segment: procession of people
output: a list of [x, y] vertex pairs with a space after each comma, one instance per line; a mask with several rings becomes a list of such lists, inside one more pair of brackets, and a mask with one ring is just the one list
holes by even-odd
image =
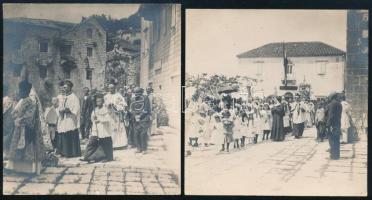
[[[114, 161], [114, 150], [137, 149], [136, 153], [146, 154], [149, 137], [156, 132], [157, 124], [152, 121], [156, 118], [153, 90], [149, 85], [145, 90], [136, 86], [122, 87], [111, 81], [107, 87], [107, 91], [90, 90], [87, 86], [82, 89], [83, 96], [79, 98], [76, 94], [73, 82], [67, 79], [58, 83], [59, 94], [51, 99], [44, 110], [42, 107], [36, 91], [27, 78], [19, 83], [18, 92], [3, 92], [3, 134], [4, 158], [7, 162], [6, 169], [16, 172], [39, 174], [42, 167], [42, 163], [48, 153], [53, 152], [54, 157], [62, 157], [69, 158], [80, 157], [80, 161], [89, 163]], [[52, 152], [46, 148], [46, 143], [43, 139], [45, 133], [51, 143]], [[83, 154], [81, 144], [84, 139], [88, 143]], [[46, 127], [46, 133], [43, 132], [42, 127]]]
[[214, 145], [218, 148], [220, 152], [229, 152], [232, 148], [239, 149], [249, 144], [255, 144], [268, 141], [279, 142], [284, 141], [289, 137], [296, 139], [301, 139], [305, 130], [315, 126], [317, 134], [314, 136], [318, 142], [322, 142], [328, 138], [330, 145], [330, 159], [339, 159], [340, 155], [340, 144], [352, 143], [358, 139], [357, 133], [349, 128], [355, 126], [351, 118], [351, 110], [350, 105], [345, 100], [345, 95], [342, 93], [331, 93], [328, 97], [316, 100], [312, 100], [307, 96], [299, 92], [295, 93], [294, 98], [286, 96], [276, 96], [249, 98], [243, 101], [242, 97], [234, 98], [229, 93], [223, 93], [218, 96], [207, 95], [205, 92], [195, 92], [188, 103], [186, 109], [185, 125], [186, 129], [186, 140], [191, 148]]

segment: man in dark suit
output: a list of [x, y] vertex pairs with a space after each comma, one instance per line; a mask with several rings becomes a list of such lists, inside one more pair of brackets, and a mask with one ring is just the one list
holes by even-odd
[[330, 102], [328, 106], [328, 115], [327, 124], [330, 128], [329, 142], [330, 146], [330, 158], [336, 160], [340, 158], [340, 137], [341, 129], [340, 131], [341, 126], [341, 122], [342, 106], [339, 100], [339, 97], [337, 93], [331, 93], [329, 96]]
[[134, 95], [135, 95], [131, 100], [130, 109], [133, 125], [133, 131], [136, 139], [137, 147], [137, 153], [141, 153], [145, 154], [147, 150], [148, 134], [148, 130], [151, 124], [150, 118], [151, 114], [151, 108], [149, 98], [145, 95], [143, 95], [143, 89], [138, 87], [137, 86], [134, 90]]
[[94, 104], [92, 96], [89, 93], [89, 89], [86, 87], [84, 87], [83, 90], [84, 95], [82, 99], [81, 100], [81, 105], [80, 126], [80, 131], [82, 138], [82, 139], [89, 138], [89, 133], [91, 129], [92, 124], [91, 119], [91, 114], [94, 108]]

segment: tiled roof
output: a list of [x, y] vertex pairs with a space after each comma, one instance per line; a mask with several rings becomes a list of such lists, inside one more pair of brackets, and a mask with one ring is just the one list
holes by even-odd
[[[328, 56], [340, 56], [345, 55], [345, 52], [341, 50], [329, 45], [322, 42], [286, 42], [284, 44], [287, 56], [288, 57], [305, 57]], [[283, 57], [283, 43], [270, 43], [262, 46], [237, 55], [238, 58], [246, 58], [279, 57]]]
[[75, 25], [74, 23], [70, 23], [66, 22], [56, 21], [44, 19], [37, 19], [25, 18], [19, 17], [21, 18], [10, 18], [4, 19], [4, 22], [7, 23], [21, 23], [29, 25], [46, 27], [48, 28], [52, 28], [60, 30], [63, 30], [71, 28]]

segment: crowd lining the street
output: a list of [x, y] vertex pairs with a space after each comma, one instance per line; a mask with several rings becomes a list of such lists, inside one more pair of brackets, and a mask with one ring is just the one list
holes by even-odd
[[315, 126], [317, 130], [316, 140], [322, 143], [325, 139], [329, 139], [330, 149], [330, 155], [331, 159], [340, 159], [340, 144], [350, 143], [358, 140], [357, 132], [351, 117], [351, 106], [345, 99], [344, 93], [332, 93], [326, 98], [315, 100], [311, 100], [308, 96], [296, 93], [293, 101], [292, 97], [272, 95], [268, 97], [258, 98], [249, 98], [246, 101], [241, 98], [233, 98], [229, 93], [223, 93], [218, 97], [196, 92], [187, 103], [186, 113], [185, 117], [186, 121], [185, 127], [187, 144], [192, 148], [202, 145], [206, 146], [215, 145], [220, 148], [220, 152], [229, 152], [231, 144], [235, 150], [244, 147], [247, 143], [256, 144], [261, 140], [262, 142], [270, 140], [277, 142], [282, 141], [290, 135], [297, 139], [301, 138], [305, 129]]

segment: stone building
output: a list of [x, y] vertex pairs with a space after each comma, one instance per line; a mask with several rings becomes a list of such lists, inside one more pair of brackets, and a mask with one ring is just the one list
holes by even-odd
[[3, 82], [9, 91], [16, 91], [18, 82], [22, 79], [21, 74], [27, 74], [29, 81], [32, 83], [40, 97], [43, 106], [51, 100], [51, 97], [56, 96], [58, 92], [58, 81], [66, 79], [71, 79], [74, 84], [75, 93], [81, 95], [81, 88], [85, 86], [90, 88], [90, 83], [86, 78], [86, 67], [94, 68], [92, 83], [93, 87], [102, 87], [104, 82], [104, 72], [106, 60], [106, 33], [96, 20], [92, 19], [83, 19], [81, 23], [77, 24], [41, 19], [17, 18], [10, 19], [4, 19], [4, 61]]
[[352, 115], [356, 124], [360, 128], [366, 128], [368, 125], [367, 114], [368, 116], [368, 17], [369, 15], [368, 10], [349, 10], [347, 13], [347, 50], [346, 59], [345, 78], [346, 82], [345, 87], [345, 92], [347, 100], [351, 103], [353, 112], [352, 111]]
[[161, 96], [165, 104], [167, 112], [169, 116], [169, 125], [176, 128], [180, 128], [180, 119], [181, 97], [180, 93], [181, 77], [181, 5], [173, 4], [149, 5], [142, 5], [139, 10], [139, 13], [142, 18], [141, 21], [141, 53], [140, 57], [141, 62], [140, 71], [140, 86], [145, 88], [149, 85], [152, 85], [155, 95]]
[[322, 42], [289, 42], [285, 43], [270, 43], [252, 50], [237, 55], [240, 64], [244, 69], [244, 74], [256, 80], [256, 84], [252, 88], [253, 95], [258, 96], [267, 96], [273, 94], [282, 95], [289, 91], [280, 89], [284, 82], [283, 45], [289, 62], [289, 68], [287, 74], [287, 85], [292, 86], [309, 85], [312, 92], [313, 97], [320, 98], [328, 96], [330, 92], [334, 91], [341, 92], [344, 90], [344, 79], [345, 57], [345, 52]]

